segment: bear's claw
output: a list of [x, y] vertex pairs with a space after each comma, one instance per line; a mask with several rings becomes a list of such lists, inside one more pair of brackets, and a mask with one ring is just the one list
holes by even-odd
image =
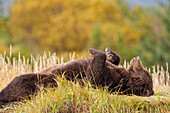
[[107, 57], [107, 59], [113, 62], [114, 62], [113, 56], [114, 58], [113, 54], [112, 54], [110, 49], [108, 48], [105, 49], [105, 50]]

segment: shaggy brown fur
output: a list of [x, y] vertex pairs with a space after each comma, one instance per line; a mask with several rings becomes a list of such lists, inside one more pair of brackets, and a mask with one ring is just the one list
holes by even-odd
[[92, 49], [89, 50], [89, 51], [92, 55], [94, 57], [87, 69], [87, 78], [90, 82], [92, 85], [100, 87], [100, 86], [105, 87], [103, 86], [108, 86], [108, 89], [112, 91], [118, 91], [123, 93], [124, 94], [134, 94], [140, 96], [149, 96], [154, 94], [153, 88], [153, 84], [151, 76], [149, 72], [143, 67], [139, 57], [133, 58], [130, 63], [130, 67], [126, 70], [125, 68], [119, 67], [110, 63], [107, 63], [106, 60], [106, 54], [100, 51], [96, 51]]
[[93, 58], [83, 59], [78, 59], [64, 64], [60, 64], [51, 68], [49, 68], [39, 73], [33, 74], [27, 74], [17, 77], [8, 84], [0, 93], [0, 106], [5, 104], [6, 103], [16, 101], [20, 101], [24, 99], [24, 98], [28, 98], [32, 95], [37, 94], [39, 90], [39, 86], [48, 87], [48, 86], [52, 87], [57, 86], [56, 81], [54, 80], [58, 74], [59, 76], [63, 74], [66, 79], [68, 80], [72, 80], [73, 81], [85, 78], [85, 80], [89, 81], [92, 85], [93, 86], [103, 87], [107, 86], [110, 91], [118, 91], [118, 90], [124, 93], [125, 94], [133, 94], [131, 93], [141, 96], [147, 96], [152, 95], [154, 94], [153, 87], [152, 79], [148, 71], [144, 69], [139, 58], [140, 57], [134, 58], [132, 60], [129, 69], [125, 69], [117, 66], [118, 65], [120, 61], [120, 57], [116, 53], [112, 51], [108, 48], [106, 48], [106, 55], [104, 52], [91, 49], [89, 49], [89, 53], [91, 54]]

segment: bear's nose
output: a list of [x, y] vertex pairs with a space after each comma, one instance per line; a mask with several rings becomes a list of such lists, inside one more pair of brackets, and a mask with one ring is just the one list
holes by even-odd
[[155, 94], [154, 91], [151, 91], [150, 96]]
[[135, 58], [138, 60], [141, 58], [138, 56]]

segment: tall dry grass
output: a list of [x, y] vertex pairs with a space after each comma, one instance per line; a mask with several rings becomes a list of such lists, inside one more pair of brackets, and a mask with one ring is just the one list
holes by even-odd
[[[158, 111], [162, 112], [166, 112], [170, 110], [170, 80], [168, 68], [168, 63], [166, 63], [166, 69], [158, 65], [148, 69], [152, 75], [154, 85], [154, 89], [156, 93], [155, 96], [149, 97], [145, 97], [131, 96], [133, 97], [125, 96], [119, 96], [116, 94], [111, 94], [106, 91], [107, 89], [103, 91], [99, 89], [94, 90], [93, 88], [83, 87], [79, 86], [79, 83], [75, 84], [62, 79], [61, 79], [56, 83], [60, 85], [58, 86], [54, 92], [50, 90], [46, 89], [46, 93], [42, 92], [36, 97], [32, 100], [26, 102], [28, 103], [20, 103], [17, 107], [13, 106], [2, 109], [2, 111], [11, 112], [49, 112], [53, 112], [58, 111], [65, 112], [69, 111], [76, 112], [130, 112], [136, 112], [140, 111], [147, 112], [151, 111], [154, 112]], [[26, 59], [25, 57], [18, 54], [18, 58], [12, 57], [12, 46], [8, 56], [5, 51], [4, 54], [0, 54], [0, 91], [14, 78], [22, 74], [38, 72], [58, 64], [64, 63], [64, 59], [62, 56], [61, 58], [57, 57], [56, 53], [45, 53], [41, 56], [39, 55], [35, 56], [31, 55], [31, 57]], [[75, 59], [75, 53], [69, 55], [68, 61], [71, 61]], [[128, 68], [129, 64], [128, 62], [124, 61], [123, 67]]]

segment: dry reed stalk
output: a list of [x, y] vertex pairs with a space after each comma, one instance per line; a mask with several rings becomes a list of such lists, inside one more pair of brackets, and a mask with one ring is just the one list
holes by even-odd
[[[33, 73], [41, 71], [45, 69], [53, 66], [59, 64], [64, 63], [64, 58], [62, 57], [60, 58], [56, 56], [56, 53], [51, 54], [49, 51], [48, 55], [44, 51], [44, 54], [42, 56], [38, 55], [34, 57], [35, 56], [31, 55], [31, 58], [27, 58], [26, 60], [25, 56], [21, 56], [20, 52], [18, 55], [18, 58], [12, 57], [12, 48], [10, 45], [10, 53], [8, 57], [5, 50], [4, 55], [0, 54], [0, 89], [5, 86], [14, 78], [19, 75], [27, 73]], [[166, 71], [164, 70], [162, 66], [156, 65], [158, 66], [154, 66], [151, 68], [153, 69], [148, 69], [151, 74], [152, 74], [154, 87], [161, 86], [165, 86], [169, 87], [170, 85], [170, 79], [168, 69], [168, 63], [166, 63]], [[73, 61], [75, 58], [75, 51], [72, 55], [70, 52], [69, 57], [69, 61]], [[127, 68], [129, 67], [129, 62], [125, 62], [127, 61], [125, 60], [122, 67]], [[160, 68], [161, 66], [161, 70]], [[152, 70], [152, 72], [150, 71]]]
[[170, 86], [170, 77], [168, 69], [168, 63], [166, 63], [166, 77], [165, 75], [166, 79], [166, 86]]

